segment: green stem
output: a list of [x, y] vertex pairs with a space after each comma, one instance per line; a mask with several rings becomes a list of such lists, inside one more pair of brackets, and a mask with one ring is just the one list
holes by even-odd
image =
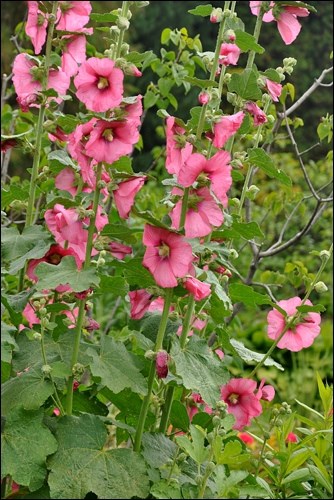
[[[81, 337], [85, 316], [85, 307], [87, 299], [82, 299], [80, 302], [75, 334], [71, 363], [72, 375], [69, 377], [67, 385], [66, 408], [66, 414], [71, 416], [73, 405], [73, 385], [74, 379], [73, 368], [78, 361], [79, 352]], [[94, 214], [90, 221], [90, 224], [88, 230], [88, 235], [86, 249], [85, 261], [83, 266], [83, 270], [87, 270], [90, 266], [92, 249], [93, 247], [93, 240], [98, 207], [100, 194], [100, 183], [102, 172], [102, 165], [100, 162], [97, 166], [96, 177], [96, 186], [94, 196], [92, 209]]]
[[189, 193], [189, 187], [187, 187], [186, 189], [185, 187], [183, 194], [181, 212], [179, 226], [179, 231], [182, 231], [184, 227], [187, 212]]
[[[261, 2], [261, 5], [259, 14], [257, 17], [253, 35], [255, 39], [256, 44], [257, 43], [259, 38], [260, 33], [264, 14], [264, 10], [263, 6], [264, 2]], [[248, 57], [246, 68], [246, 70], [252, 68], [254, 61], [256, 53], [255, 51], [250, 51]]]
[[[180, 345], [181, 349], [184, 349], [188, 335], [194, 310], [195, 305], [195, 301], [193, 296], [191, 293], [189, 296], [187, 309], [183, 324], [182, 330], [180, 338]], [[162, 411], [161, 419], [159, 429], [160, 432], [165, 433], [167, 428], [174, 394], [174, 386], [168, 386], [167, 392], [164, 405]]]
[[[143, 400], [139, 417], [134, 443], [134, 451], [140, 452], [142, 437], [144, 431], [145, 423], [150, 402], [152, 393], [155, 376], [155, 360], [152, 360], [148, 380], [148, 391], [146, 395]], [[172, 300], [173, 292], [173, 288], [168, 288], [166, 292], [163, 311], [156, 340], [155, 349], [156, 354], [162, 347], [168, 319], [170, 305]]]
[[[61, 412], [61, 416], [65, 414], [62, 404], [59, 397], [57, 389], [55, 383], [51, 374], [49, 374], [50, 380], [53, 386], [54, 391], [54, 395], [53, 399], [56, 404]], [[42, 357], [44, 365], [48, 365], [47, 357], [46, 352], [44, 340], [44, 336], [45, 330], [43, 326], [41, 328], [41, 338], [40, 343], [41, 341], [41, 347]]]
[[[264, 363], [274, 350], [279, 342], [287, 331], [288, 331], [292, 324], [299, 318], [301, 313], [298, 310], [287, 322], [282, 332], [271, 346], [268, 351], [258, 364], [257, 364], [248, 377], [249, 378], [253, 377], [258, 370]], [[333, 243], [329, 250], [328, 255], [323, 261], [315, 278], [311, 283], [305, 296], [301, 303], [301, 306], [304, 305], [309, 296], [323, 271], [326, 265], [332, 254], [333, 248]]]
[[[120, 28], [120, 32], [119, 34], [116, 52], [116, 59], [120, 57], [121, 53], [121, 50], [124, 37], [124, 34], [127, 28]], [[121, 17], [123, 17], [127, 19], [127, 14], [129, 10], [129, 1], [123, 1], [122, 4]]]

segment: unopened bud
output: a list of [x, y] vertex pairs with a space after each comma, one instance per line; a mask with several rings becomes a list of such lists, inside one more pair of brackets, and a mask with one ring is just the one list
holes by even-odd
[[146, 359], [153, 360], [156, 358], [156, 353], [154, 351], [150, 350], [146, 351], [146, 352], [144, 356]]
[[239, 256], [238, 252], [234, 249], [231, 249], [230, 252], [230, 258], [235, 259], [237, 259]]
[[213, 472], [214, 471], [216, 466], [214, 462], [209, 462], [206, 467], [206, 471], [209, 473]]
[[221, 418], [217, 415], [215, 415], [212, 420], [213, 426], [216, 427], [220, 426], [221, 422]]
[[155, 367], [156, 365], [156, 371], [158, 378], [166, 378], [168, 374], [168, 370], [169, 356], [167, 352], [163, 350], [159, 351], [156, 356]]
[[201, 105], [205, 105], [210, 101], [210, 97], [208, 93], [206, 92], [201, 92], [198, 96], [198, 100]]
[[235, 32], [231, 29], [228, 29], [224, 35], [224, 40], [228, 42], [228, 41], [233, 42], [236, 40], [236, 36]]
[[51, 373], [52, 369], [53, 368], [49, 365], [43, 365], [41, 369], [44, 376], [45, 375], [49, 375]]
[[42, 338], [42, 337], [41, 333], [37, 332], [34, 332], [33, 337], [34, 340], [40, 341]]
[[76, 363], [72, 368], [72, 373], [76, 379], [80, 378], [83, 373], [84, 373], [85, 367], [80, 363]]
[[322, 250], [319, 255], [321, 259], [326, 260], [330, 258], [331, 254], [330, 252], [326, 250]]
[[127, 30], [129, 28], [130, 24], [129, 20], [126, 18], [122, 16], [119, 16], [116, 22], [117, 27], [121, 30]]
[[218, 23], [222, 21], [223, 17], [223, 12], [221, 8], [213, 8], [210, 17], [210, 22], [213, 23]]
[[43, 328], [47, 328], [49, 325], [49, 321], [47, 317], [42, 317], [40, 321], [40, 323], [42, 327]]
[[229, 73], [227, 73], [224, 75], [223, 82], [226, 86], [227, 85], [230, 83], [232, 75]]
[[267, 115], [267, 119], [268, 123], [272, 124], [273, 123], [275, 122], [275, 118], [274, 116], [270, 114], [271, 115]]
[[257, 195], [260, 190], [256, 185], [252, 185], [247, 189], [246, 194], [249, 199], [253, 200], [255, 199]]
[[314, 288], [316, 291], [317, 292], [321, 294], [322, 293], [326, 293], [324, 292], [328, 291], [328, 287], [326, 285], [323, 281], [320, 281], [315, 284]]

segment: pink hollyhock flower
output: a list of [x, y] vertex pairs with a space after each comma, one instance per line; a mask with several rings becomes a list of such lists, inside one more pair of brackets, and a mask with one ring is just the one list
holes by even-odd
[[[148, 308], [148, 312], [162, 312], [164, 307], [164, 299], [161, 297], [157, 297], [156, 299], [152, 300]], [[174, 309], [174, 307], [172, 305], [169, 310], [171, 313]]]
[[56, 176], [55, 181], [55, 185], [59, 190], [63, 190], [68, 192], [73, 196], [75, 196], [77, 191], [75, 174], [73, 170], [69, 167], [66, 167]]
[[219, 62], [225, 66], [232, 65], [237, 65], [238, 61], [241, 51], [239, 47], [236, 44], [232, 43], [223, 43], [221, 46], [220, 53]]
[[240, 440], [242, 440], [246, 445], [250, 446], [253, 445], [255, 441], [253, 437], [249, 434], [245, 432], [243, 433], [241, 432], [237, 435]]
[[[277, 347], [281, 349], [285, 348], [291, 351], [296, 352], [313, 344], [315, 338], [319, 335], [320, 331], [321, 315], [315, 312], [309, 312], [305, 317], [300, 319], [298, 324], [294, 327], [290, 329], [283, 335], [282, 339], [278, 342]], [[274, 308], [273, 310], [269, 312], [267, 317], [268, 325], [268, 334], [269, 338], [276, 340], [282, 333], [286, 325], [286, 320], [282, 314]], [[294, 297], [287, 300], [283, 300], [276, 303], [284, 310], [285, 310], [289, 317], [293, 316], [297, 311], [296, 307], [301, 305], [302, 301], [299, 297]], [[313, 305], [310, 300], [306, 300], [305, 305]]]
[[59, 1], [59, 8], [57, 14], [57, 19], [59, 19], [56, 29], [66, 31], [81, 31], [84, 26], [89, 22], [89, 17], [92, 9], [90, 1]]
[[59, 141], [60, 142], [67, 142], [68, 140], [68, 136], [58, 125], [53, 131], [48, 133], [48, 138], [53, 142]]
[[131, 318], [137, 320], [142, 318], [148, 310], [150, 303], [152, 302], [153, 296], [144, 289], [137, 290], [128, 292], [130, 300], [130, 314]]
[[211, 189], [225, 207], [226, 207], [228, 202], [227, 193], [232, 184], [231, 170], [231, 166], [229, 163], [231, 159], [230, 153], [226, 151], [218, 151], [213, 157], [208, 160], [200, 153], [191, 154], [179, 171], [178, 178], [178, 183], [185, 187], [190, 187], [196, 180], [200, 182], [207, 180], [211, 181]]
[[198, 100], [201, 105], [205, 105], [206, 104], [210, 101], [210, 97], [208, 93], [206, 92], [201, 92], [198, 96]]
[[265, 84], [268, 92], [274, 102], [278, 102], [280, 96], [282, 91], [282, 85], [278, 83], [272, 81], [268, 79], [265, 79]]
[[157, 354], [155, 362], [157, 376], [159, 379], [167, 377], [168, 373], [169, 354], [166, 351], [162, 350], [157, 353]]
[[38, 107], [37, 103], [38, 101], [38, 95], [36, 94], [29, 94], [29, 95], [21, 97], [22, 96], [18, 96], [16, 100], [22, 112], [25, 113], [29, 112], [29, 108], [32, 107]]
[[[42, 90], [41, 75], [38, 67], [35, 61], [30, 58], [27, 54], [21, 53], [16, 56], [13, 66], [13, 83], [19, 99], [27, 100]], [[70, 85], [70, 78], [62, 70], [58, 70], [51, 68], [49, 72], [47, 89], [53, 89], [61, 95], [65, 95]], [[48, 99], [54, 99], [57, 103], [61, 102], [61, 97], [57, 98], [49, 97]], [[29, 106], [29, 102], [25, 103]], [[34, 103], [30, 105], [36, 106]]]
[[[220, 208], [210, 193], [209, 189], [205, 187], [196, 190], [192, 188], [189, 192], [188, 207], [185, 219], [185, 236], [188, 238], [192, 238], [205, 236], [211, 233], [213, 228], [214, 227], [220, 227], [224, 220], [223, 214]], [[172, 227], [176, 229], [179, 228], [182, 206], [182, 199], [180, 199], [169, 214], [172, 221]], [[181, 190], [173, 187], [172, 194], [182, 194]]]
[[265, 383], [265, 379], [262, 379], [259, 387], [256, 393], [257, 398], [260, 399], [268, 401], [272, 401], [274, 399], [275, 395], [275, 390], [273, 386], [269, 385], [264, 385]]
[[[64, 256], [72, 255], [75, 259], [78, 269], [81, 269], [82, 263], [81, 261], [73, 249], [69, 248], [65, 249], [58, 245], [52, 245], [48, 251], [45, 256], [39, 259], [33, 259], [28, 262], [27, 270], [26, 273], [29, 279], [34, 282], [38, 282], [38, 278], [34, 272], [36, 267], [40, 262], [44, 262], [55, 265], [58, 265]], [[61, 285], [61, 290], [56, 290], [60, 292], [65, 291]], [[70, 287], [66, 287], [67, 291]]]
[[79, 382], [75, 380], [73, 383], [73, 390], [77, 390], [80, 385], [80, 384]]
[[47, 28], [48, 22], [46, 16], [42, 11], [38, 9], [38, 1], [28, 1], [28, 15], [25, 29], [26, 33], [31, 39], [34, 48], [35, 54], [39, 54], [46, 40]]
[[124, 260], [125, 255], [128, 255], [132, 253], [132, 249], [131, 247], [118, 242], [110, 242], [109, 245], [109, 250], [113, 256], [114, 257], [120, 260]]
[[86, 323], [84, 327], [88, 332], [92, 332], [99, 329], [100, 328], [100, 324], [92, 318], [88, 318], [90, 317], [86, 318]]
[[134, 199], [137, 193], [143, 185], [147, 177], [144, 176], [132, 177], [126, 180], [119, 183], [117, 189], [113, 191], [113, 194], [116, 207], [121, 218], [128, 219], [130, 211], [134, 203]]
[[59, 408], [54, 408], [53, 413], [55, 416], [59, 416], [60, 415], [60, 411]]
[[254, 393], [256, 389], [256, 382], [252, 380], [243, 378], [232, 378], [227, 384], [221, 387], [221, 397], [228, 406], [228, 412], [234, 415], [236, 421], [233, 428], [237, 430], [241, 430], [246, 426], [250, 425], [252, 418], [259, 416], [262, 412], [262, 407], [257, 397]]
[[[301, 29], [301, 25], [297, 18], [300, 17], [307, 17], [309, 13], [308, 9], [303, 7], [299, 7], [296, 1], [294, 6], [290, 6], [286, 5], [280, 6], [278, 2], [271, 2], [270, 6], [271, 8], [268, 12], [264, 14], [263, 21], [266, 22], [276, 21], [279, 32], [285, 44], [288, 45], [292, 43], [297, 37]], [[261, 2], [259, 1], [251, 1], [250, 4], [251, 12], [255, 15], [259, 14]]]
[[166, 168], [169, 174], [178, 174], [178, 172], [192, 152], [193, 147], [190, 143], [186, 142], [184, 137], [185, 131], [182, 127], [178, 126], [175, 122], [175, 118], [171, 116], [167, 118], [166, 123]]
[[77, 75], [74, 79], [74, 84], [77, 90], [76, 95], [78, 99], [84, 103], [89, 110], [97, 112], [104, 112], [116, 107], [121, 103], [123, 96], [123, 81], [124, 77], [123, 73], [120, 69], [115, 67], [115, 62], [106, 57], [101, 59], [93, 57], [86, 60], [80, 67]]
[[215, 351], [214, 351], [221, 360], [223, 359], [225, 355], [223, 351], [220, 349], [215, 349]]
[[150, 271], [158, 285], [165, 288], [177, 287], [177, 278], [185, 277], [189, 272], [193, 260], [192, 249], [191, 245], [184, 240], [182, 236], [171, 232], [165, 229], [146, 224], [144, 228], [143, 242], [147, 247], [143, 260], [143, 265]]
[[195, 301], [200, 301], [208, 297], [211, 293], [211, 285], [204, 283], [199, 280], [195, 278], [190, 276], [191, 277], [186, 277], [183, 283], [183, 285], [194, 297]]
[[62, 62], [62, 69], [67, 75], [71, 77], [77, 74], [79, 69], [78, 65], [82, 64], [86, 59], [86, 34], [92, 34], [93, 32], [92, 28], [85, 30], [85, 34], [71, 35], [67, 35], [61, 38], [64, 44], [61, 60]]
[[289, 432], [287, 436], [285, 441], [288, 443], [296, 443], [298, 442], [298, 438], [296, 434], [292, 432]]
[[238, 130], [243, 122], [244, 116], [244, 112], [240, 111], [238, 113], [231, 115], [226, 115], [221, 117], [220, 121], [214, 124], [214, 128], [213, 132], [214, 136], [213, 141], [213, 146], [217, 148], [222, 148], [230, 137], [234, 135]]
[[[33, 325], [38, 324], [40, 324], [40, 320], [37, 316], [35, 310], [31, 305], [29, 301], [22, 312], [23, 316], [27, 321], [29, 325], [30, 328], [33, 328]], [[72, 310], [65, 310], [60, 312], [60, 314], [64, 314], [65, 315], [70, 319], [72, 323], [67, 327], [71, 329], [75, 327], [76, 323], [76, 319], [78, 315], [79, 309], [80, 308], [76, 307]], [[50, 305], [52, 302], [51, 298], [48, 302]]]
[[116, 161], [121, 157], [131, 153], [133, 149], [133, 145], [137, 143], [139, 139], [139, 133], [137, 128], [132, 120], [120, 121], [112, 121], [98, 120], [93, 128], [87, 143], [85, 153], [99, 163], [103, 161], [111, 164]]
[[256, 126], [262, 125], [262, 124], [267, 122], [267, 118], [265, 113], [259, 108], [256, 103], [252, 102], [247, 102], [245, 106], [245, 110], [248, 111], [253, 117], [255, 127]]

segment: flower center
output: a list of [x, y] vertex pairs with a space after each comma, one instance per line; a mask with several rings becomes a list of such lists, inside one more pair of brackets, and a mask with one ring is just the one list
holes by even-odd
[[159, 245], [159, 251], [158, 249], [159, 256], [164, 258], [169, 256], [170, 252], [170, 250], [169, 246], [164, 243], [162, 243], [160, 247]]
[[197, 210], [199, 202], [200, 202], [204, 199], [203, 198], [194, 193], [192, 194], [190, 194], [188, 200], [188, 209], [190, 209]]
[[72, 2], [68, 1], [64, 1], [60, 2], [60, 8], [62, 12], [65, 12], [72, 8]]
[[239, 395], [235, 393], [232, 393], [228, 398], [229, 402], [234, 405], [238, 403]]
[[113, 130], [111, 129], [105, 129], [102, 135], [108, 142], [112, 142], [113, 140]]
[[109, 82], [107, 78], [105, 77], [100, 76], [97, 84], [97, 88], [101, 90], [106, 88], [109, 87]]
[[56, 253], [50, 256], [49, 255], [48, 262], [51, 264], [55, 265], [59, 264], [62, 258], [63, 257], [59, 254]]

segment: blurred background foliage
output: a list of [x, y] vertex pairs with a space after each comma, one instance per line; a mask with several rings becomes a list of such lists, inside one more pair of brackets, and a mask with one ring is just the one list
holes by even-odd
[[[317, 13], [301, 19], [302, 29], [296, 41], [291, 46], [285, 46], [274, 24], [264, 24], [259, 41], [266, 51], [254, 60], [260, 70], [281, 66], [284, 57], [294, 57], [299, 61], [292, 75], [284, 83], [291, 82], [296, 88], [296, 99], [302, 95], [324, 69], [331, 66], [330, 55], [332, 48], [333, 3], [329, 1], [309, 1], [317, 9]], [[322, 333], [312, 347], [296, 354], [285, 350], [276, 350], [273, 357], [287, 369], [282, 373], [265, 367], [259, 375], [274, 385], [280, 398], [289, 401], [296, 397], [311, 406], [318, 406], [315, 372], [319, 371], [322, 379], [330, 381], [332, 372], [332, 270], [330, 262], [321, 279], [330, 287], [329, 293], [322, 294], [312, 293], [312, 303], [322, 303], [327, 309], [323, 316]], [[270, 284], [275, 297], [279, 300], [303, 294], [307, 283], [317, 271], [321, 260], [309, 252], [328, 249], [332, 240], [332, 207], [328, 206], [310, 232], [297, 243], [282, 253], [262, 260], [253, 281]], [[153, 1], [147, 8], [134, 10], [130, 29], [126, 34], [131, 49], [140, 52], [151, 50], [161, 58], [161, 33], [166, 28], [186, 28], [191, 38], [199, 33], [204, 52], [214, 50], [218, 26], [210, 23], [208, 19], [190, 15], [187, 11], [199, 5], [209, 3], [216, 7], [222, 6], [224, 2], [186, 1]], [[293, 188], [277, 187], [276, 182], [266, 177], [261, 181], [261, 174], [255, 179], [261, 189], [253, 205], [253, 219], [258, 221], [266, 238], [266, 244], [276, 241], [282, 226], [298, 201], [307, 192], [304, 178], [286, 135], [282, 134], [272, 149], [272, 155], [277, 164], [282, 164], [293, 181]], [[147, 110], [141, 131], [144, 145], [134, 153], [134, 171], [150, 171], [152, 178], [144, 187], [138, 200], [138, 210], [151, 210], [158, 219], [166, 215], [166, 206], [161, 203], [166, 193], [160, 181], [166, 176], [163, 147], [165, 143], [163, 119], [156, 115], [158, 103]], [[332, 108], [332, 90], [326, 87], [317, 89], [296, 113], [302, 119], [293, 130], [301, 152], [318, 142], [317, 128], [321, 120]], [[232, 336], [243, 340], [248, 347], [265, 353], [271, 343], [266, 334], [266, 309], [241, 311], [229, 326]], [[2, 53], [1, 72], [9, 74], [17, 49], [11, 38], [18, 24], [22, 22], [26, 14], [25, 2], [1, 1], [2, 25]], [[317, 187], [327, 184], [332, 175], [332, 156], [328, 154], [329, 144], [326, 140], [303, 156], [311, 179]], [[198, 87], [192, 87], [187, 94], [182, 85], [171, 90], [179, 103], [176, 111], [171, 102], [166, 111], [188, 121], [190, 108], [197, 105]], [[145, 94], [148, 84], [156, 85], [160, 77], [148, 67], [141, 78], [126, 77], [127, 95]], [[286, 235], [287, 240], [305, 225], [316, 203], [311, 197], [298, 210]], [[30, 165], [30, 157], [16, 147], [12, 153], [9, 174], [27, 178], [26, 170]], [[234, 241], [240, 256], [234, 264], [242, 275], [246, 276], [252, 257], [242, 241]], [[236, 10], [250, 34], [254, 31], [255, 17], [250, 14], [248, 1], [238, 1]], [[103, 40], [103, 33], [97, 31], [89, 38], [88, 55], [94, 54], [93, 46], [101, 53], [108, 47], [108, 42]], [[97, 305], [98, 320], [103, 326], [111, 320], [105, 312], [110, 310], [110, 297], [106, 294]], [[112, 324], [113, 329], [122, 328], [128, 316], [128, 305], [124, 303], [115, 314]], [[121, 2], [93, 1], [93, 12], [108, 12], [121, 6]], [[244, 374], [248, 366], [234, 365], [231, 357], [231, 371], [237, 376]], [[231, 197], [240, 197], [241, 180], [233, 185]], [[78, 110], [73, 103], [66, 102], [64, 112], [74, 113]], [[243, 151], [252, 144], [236, 142], [236, 151]], [[7, 102], [17, 108], [14, 93]], [[177, 48], [171, 44], [164, 49], [177, 52]], [[203, 77], [200, 68], [196, 66], [196, 76]], [[223, 111], [228, 114], [232, 110], [224, 105]], [[27, 38], [24, 48], [32, 48]], [[133, 217], [134, 224], [143, 222]]]

